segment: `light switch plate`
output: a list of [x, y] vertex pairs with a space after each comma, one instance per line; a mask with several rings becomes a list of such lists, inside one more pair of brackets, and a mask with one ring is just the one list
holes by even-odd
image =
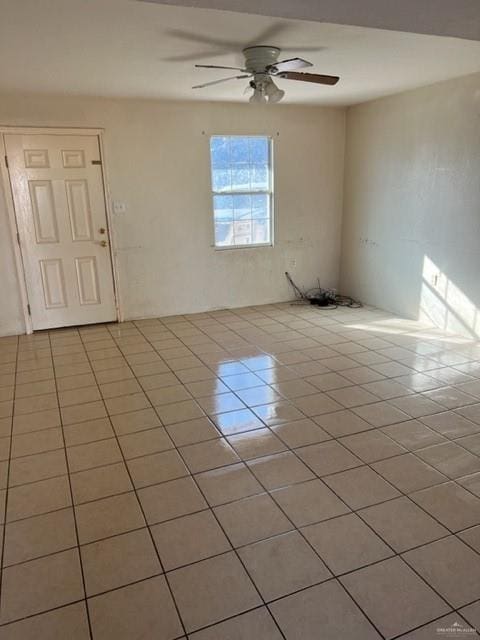
[[124, 202], [118, 201], [113, 201], [112, 203], [113, 209], [113, 213], [116, 215], [121, 215], [126, 213], [126, 205]]

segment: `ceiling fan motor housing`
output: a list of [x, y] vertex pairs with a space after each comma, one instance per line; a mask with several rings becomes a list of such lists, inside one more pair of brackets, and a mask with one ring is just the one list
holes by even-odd
[[265, 73], [268, 66], [274, 65], [278, 60], [280, 52], [280, 48], [271, 46], [254, 46], [252, 47], [248, 47], [243, 50], [245, 57], [245, 69], [250, 72], [255, 74], [258, 73]]

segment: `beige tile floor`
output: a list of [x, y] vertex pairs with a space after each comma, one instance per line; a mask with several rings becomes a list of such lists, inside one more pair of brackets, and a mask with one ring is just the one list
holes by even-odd
[[372, 308], [327, 310], [281, 304], [0, 338], [0, 530], [2, 537], [0, 640], [177, 640], [370, 640], [401, 637], [410, 640], [458, 636], [473, 638], [480, 623], [480, 344]]

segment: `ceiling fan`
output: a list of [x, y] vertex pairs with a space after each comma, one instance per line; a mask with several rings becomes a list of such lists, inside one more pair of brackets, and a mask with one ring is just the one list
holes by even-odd
[[195, 64], [196, 68], [225, 69], [239, 71], [239, 74], [197, 85], [192, 89], [199, 89], [233, 80], [250, 78], [249, 87], [254, 90], [249, 101], [253, 103], [280, 102], [286, 93], [276, 85], [273, 78], [292, 80], [328, 85], [335, 85], [339, 80], [338, 76], [325, 75], [302, 72], [298, 69], [314, 66], [310, 62], [297, 57], [279, 61], [278, 59], [281, 52], [280, 48], [273, 46], [264, 45], [260, 46], [249, 46], [242, 50], [245, 57], [245, 63], [243, 68], [226, 66], [202, 64]]

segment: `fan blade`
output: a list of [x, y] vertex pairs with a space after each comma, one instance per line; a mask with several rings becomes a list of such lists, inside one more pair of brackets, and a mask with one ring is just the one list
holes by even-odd
[[329, 85], [335, 85], [339, 80], [339, 76], [334, 76], [306, 73], [297, 72], [291, 71], [293, 72], [286, 72], [277, 74], [276, 77], [279, 77], [285, 79], [295, 80], [308, 82]]
[[232, 49], [232, 45], [231, 41], [212, 37], [186, 31], [179, 29], [167, 29], [167, 34], [179, 39], [202, 44], [206, 44], [223, 49], [225, 51], [229, 51]]
[[162, 61], [169, 62], [192, 62], [199, 59], [208, 59], [225, 55], [224, 52], [213, 51], [199, 51], [195, 53], [176, 55], [162, 58]]
[[196, 89], [207, 87], [209, 86], [218, 84], [235, 79], [241, 79], [251, 77], [251, 74], [245, 74], [243, 75], [239, 75], [221, 79], [213, 81], [208, 82], [200, 85], [196, 85], [191, 88]]
[[300, 52], [318, 52], [323, 51], [328, 49], [328, 47], [322, 46], [300, 46], [290, 45], [281, 48], [283, 52], [291, 52], [295, 53]]
[[267, 66], [267, 70], [269, 70], [275, 74], [281, 72], [295, 71], [295, 70], [307, 67], [313, 66], [313, 64], [301, 58], [296, 57], [277, 62], [274, 64]]
[[199, 68], [220, 69], [236, 70], [239, 71], [246, 72], [246, 69], [242, 68], [227, 66], [210, 65], [204, 64], [195, 64], [195, 67]]
[[254, 38], [247, 43], [242, 45], [242, 48], [258, 45], [268, 45], [278, 36], [282, 33], [290, 29], [290, 25], [285, 22], [276, 22], [266, 28]]

